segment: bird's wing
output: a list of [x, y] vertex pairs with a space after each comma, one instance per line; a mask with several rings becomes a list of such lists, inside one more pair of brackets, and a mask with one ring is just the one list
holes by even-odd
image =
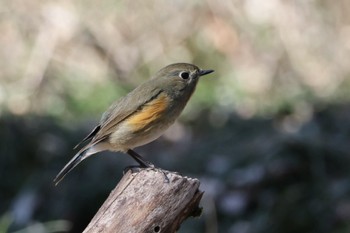
[[[151, 82], [146, 82], [129, 93], [129, 94], [112, 104], [109, 108], [103, 115], [100, 122], [100, 128], [96, 134], [93, 138], [90, 144], [95, 144], [103, 140], [115, 131], [115, 127], [135, 112], [142, 109], [145, 104], [154, 99], [164, 91], [159, 88], [154, 87]], [[144, 92], [145, 93], [149, 93], [149, 96], [145, 96]]]
[[81, 144], [94, 137], [100, 129], [102, 127], [99, 125], [97, 125], [89, 134], [76, 145], [73, 149], [75, 149], [81, 145]]

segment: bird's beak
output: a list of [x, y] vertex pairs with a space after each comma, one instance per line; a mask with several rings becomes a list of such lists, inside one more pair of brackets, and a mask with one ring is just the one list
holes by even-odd
[[211, 73], [215, 71], [213, 70], [200, 70], [199, 73], [200, 76], [203, 76]]

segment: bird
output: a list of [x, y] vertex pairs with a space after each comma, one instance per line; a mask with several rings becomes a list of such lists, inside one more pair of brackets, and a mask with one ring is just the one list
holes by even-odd
[[92, 155], [102, 151], [107, 151], [122, 152], [131, 156], [141, 167], [148, 168], [154, 168], [153, 164], [134, 151], [134, 148], [144, 145], [153, 141], [162, 135], [166, 129], [170, 127], [180, 115], [194, 91], [200, 77], [214, 72], [214, 70], [204, 70], [199, 68], [195, 65], [187, 63], [175, 63], [167, 66], [161, 69], [149, 80], [141, 84], [125, 96], [116, 101], [103, 113], [98, 125], [80, 142], [73, 148], [75, 149], [83, 143], [89, 142], [79, 150], [57, 175], [54, 180], [55, 186], [72, 170], [82, 161]]

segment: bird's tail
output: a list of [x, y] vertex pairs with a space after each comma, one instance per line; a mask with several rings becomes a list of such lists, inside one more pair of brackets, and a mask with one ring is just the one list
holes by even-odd
[[64, 167], [57, 175], [53, 181], [55, 184], [56, 185], [73, 169], [83, 160], [89, 156], [87, 152], [89, 151], [89, 148], [82, 150], [77, 153]]

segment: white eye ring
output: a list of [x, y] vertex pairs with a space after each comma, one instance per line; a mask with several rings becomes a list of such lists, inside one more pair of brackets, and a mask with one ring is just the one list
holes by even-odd
[[179, 72], [179, 77], [183, 79], [188, 79], [190, 75], [189, 72], [185, 71], [184, 71], [180, 73]]

